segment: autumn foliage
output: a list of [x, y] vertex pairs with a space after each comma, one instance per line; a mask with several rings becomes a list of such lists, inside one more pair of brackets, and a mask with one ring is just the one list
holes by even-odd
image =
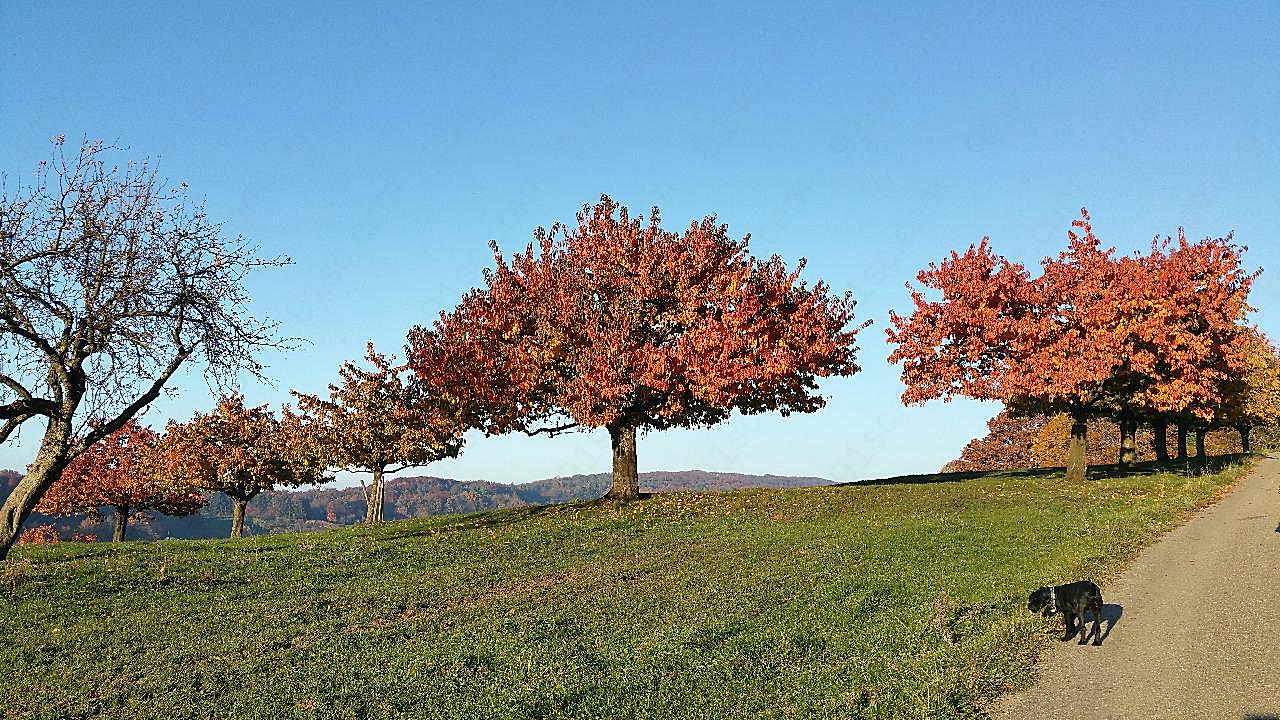
[[1240, 433], [1244, 451], [1249, 451], [1251, 431], [1255, 428], [1280, 421], [1280, 354], [1271, 342], [1259, 331], [1252, 329], [1239, 336], [1236, 348], [1243, 359], [1244, 373], [1226, 379], [1223, 388], [1223, 401], [1217, 409], [1216, 423], [1234, 428]]
[[856, 336], [862, 326], [852, 326], [855, 302], [850, 295], [834, 295], [821, 281], [810, 286], [799, 278], [804, 262], [789, 270], [780, 258], [758, 259], [748, 252], [748, 238], [736, 240], [710, 215], [679, 233], [663, 229], [656, 207], [647, 219], [635, 216], [606, 196], [597, 205], [584, 207], [575, 224], [539, 228], [526, 250], [505, 259], [494, 242], [495, 269], [486, 272], [484, 288], [473, 290], [430, 327], [414, 327], [409, 336], [409, 364], [435, 395], [460, 405], [468, 422], [490, 433], [554, 434], [575, 429], [607, 428], [614, 448], [614, 498], [638, 495], [635, 447], [636, 431], [714, 425], [733, 413], [812, 412], [824, 406], [816, 387], [819, 377], [855, 374]]
[[279, 487], [294, 487], [325, 482], [326, 463], [318, 441], [300, 417], [286, 410], [280, 419], [266, 406], [246, 406], [242, 395], [234, 393], [222, 397], [213, 413], [198, 413], [187, 423], [170, 422], [156, 449], [156, 473], [171, 486], [223, 493], [233, 500], [232, 537], [242, 537], [246, 505], [261, 492]]
[[1000, 401], [1021, 414], [1052, 416], [1064, 413], [1071, 417], [1068, 478], [1083, 479], [1087, 460], [1086, 440], [1090, 418], [1112, 417], [1122, 429], [1121, 463], [1136, 460], [1136, 428], [1141, 421], [1157, 419], [1207, 426], [1221, 415], [1229, 379], [1243, 375], [1245, 362], [1240, 338], [1247, 333], [1248, 294], [1256, 274], [1243, 269], [1242, 249], [1228, 237], [1189, 242], [1183, 234], [1153, 242], [1149, 253], [1123, 257], [1101, 244], [1086, 210], [1067, 233], [1067, 247], [1055, 257], [1046, 258], [1035, 276], [1024, 266], [994, 253], [987, 239], [920, 272], [911, 294], [914, 310], [908, 317], [892, 313], [888, 339], [895, 347], [889, 361], [901, 364], [906, 404], [959, 396]]
[[947, 464], [943, 472], [980, 472], [1038, 467], [1034, 449], [1035, 444], [1048, 420], [1042, 415], [1020, 416], [1005, 409], [988, 422], [988, 434], [970, 441], [963, 450], [960, 458]]
[[43, 496], [35, 510], [46, 515], [96, 514], [102, 506], [115, 509], [115, 527], [113, 540], [117, 542], [124, 540], [129, 520], [152, 511], [174, 516], [186, 516], [199, 511], [206, 503], [204, 495], [194, 490], [175, 487], [158, 479], [153, 472], [153, 454], [160, 435], [131, 418], [122, 427], [91, 446], [71, 463]]
[[433, 396], [414, 376], [406, 377], [407, 366], [395, 363], [395, 357], [377, 353], [369, 342], [365, 357], [373, 368], [365, 369], [349, 361], [340, 368], [341, 385], [329, 385], [329, 398], [294, 392], [327, 464], [350, 471], [371, 473], [373, 481], [361, 484], [367, 507], [366, 523], [383, 521], [385, 500], [384, 475], [457, 455], [462, 447], [465, 428], [454, 405]]
[[17, 544], [32, 545], [53, 544], [61, 541], [61, 539], [56, 529], [53, 525], [46, 524], [27, 529], [20, 533], [17, 540]]
[[[979, 472], [1064, 467], [1069, 463], [1073, 418], [1065, 413], [1050, 417], [1041, 415], [1019, 416], [1006, 409], [1002, 411], [988, 423], [988, 433], [969, 442], [958, 459], [948, 462], [942, 472]], [[1121, 451], [1122, 435], [1119, 423], [1110, 418], [1096, 417], [1088, 421], [1089, 442], [1086, 458], [1088, 465], [1107, 465], [1115, 462]], [[1241, 436], [1234, 430], [1219, 428], [1205, 433], [1206, 455], [1236, 454], [1243, 451]], [[1157, 459], [1157, 436], [1151, 427], [1143, 425], [1135, 435], [1135, 462], [1149, 462]], [[1165, 440], [1165, 457], [1177, 456], [1177, 434], [1169, 433]], [[1188, 448], [1189, 454], [1195, 455], [1193, 446]]]

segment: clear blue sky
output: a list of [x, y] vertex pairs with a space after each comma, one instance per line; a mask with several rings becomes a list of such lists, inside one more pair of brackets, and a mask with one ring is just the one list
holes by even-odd
[[[862, 340], [863, 374], [825, 384], [830, 406], [814, 416], [737, 418], [714, 429], [642, 437], [639, 468], [812, 474], [840, 480], [936, 470], [983, 428], [994, 408], [969, 402], [905, 409], [883, 337], [888, 310], [907, 306], [903, 284], [928, 262], [989, 234], [998, 251], [1031, 262], [1061, 247], [1069, 220], [1086, 204], [1103, 239], [1128, 251], [1182, 225], [1195, 237], [1235, 230], [1253, 265], [1280, 268], [1280, 5], [1274, 2], [1111, 5], [931, 4], [722, 5], [485, 3], [291, 4], [71, 3], [0, 1], [0, 170], [28, 174], [57, 133], [119, 140], [139, 155], [159, 156], [168, 177], [187, 181], [226, 227], [298, 262], [255, 281], [256, 308], [314, 344], [271, 363], [278, 387], [245, 387], [250, 400], [279, 403], [290, 387], [317, 392], [372, 338], [383, 350], [398, 350], [410, 325], [428, 322], [481, 279], [490, 237], [509, 250], [525, 244], [535, 226], [566, 218], [605, 191], [636, 209], [658, 204], [672, 227], [714, 211], [737, 234], [750, 232], [756, 254], [810, 259], [808, 276], [856, 293], [862, 317], [876, 320]], [[517, 482], [609, 468], [608, 437], [595, 434], [544, 438], [473, 438], [460, 459], [430, 467], [429, 474]], [[210, 404], [209, 391], [187, 376], [180, 396], [146, 416], [152, 425]], [[1265, 330], [1279, 332], [1280, 275], [1265, 273], [1254, 296]], [[34, 427], [20, 444], [0, 447], [0, 467], [23, 467], [33, 452]]]

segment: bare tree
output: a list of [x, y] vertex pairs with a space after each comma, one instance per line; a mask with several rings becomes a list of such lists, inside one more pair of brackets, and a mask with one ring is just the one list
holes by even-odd
[[186, 184], [171, 188], [148, 161], [113, 166], [108, 158], [119, 150], [98, 141], [84, 141], [77, 152], [68, 153], [57, 136], [50, 161], [41, 162], [31, 183], [10, 188], [8, 178], [0, 179], [0, 423], [0, 443], [8, 440], [25, 422], [41, 417], [47, 422], [35, 459], [0, 509], [0, 560], [4, 559], [29, 513], [71, 460], [95, 442], [113, 432], [157, 398], [178, 369], [189, 361], [202, 365], [210, 384], [221, 387], [243, 371], [262, 378], [261, 350], [288, 345], [277, 336], [275, 323], [249, 315], [245, 277], [255, 268], [288, 264], [288, 258], [262, 259], [242, 237], [227, 238], [199, 204], [188, 200]]

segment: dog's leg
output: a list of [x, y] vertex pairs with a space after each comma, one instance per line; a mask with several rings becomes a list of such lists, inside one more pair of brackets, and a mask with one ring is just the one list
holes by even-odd
[[1073, 614], [1064, 608], [1063, 611], [1063, 618], [1065, 629], [1065, 635], [1062, 639], [1062, 642], [1066, 642], [1072, 639], [1076, 633], [1076, 629], [1073, 628]]
[[1081, 607], [1075, 611], [1076, 615], [1080, 637], [1079, 644], [1082, 645], [1087, 644], [1090, 633], [1088, 631], [1084, 615], [1085, 611], [1084, 607]]
[[1100, 595], [1095, 595], [1091, 602], [1092, 609], [1095, 619], [1093, 633], [1095, 637], [1094, 646], [1101, 646], [1102, 642], [1102, 630], [1101, 632], [1103, 602]]

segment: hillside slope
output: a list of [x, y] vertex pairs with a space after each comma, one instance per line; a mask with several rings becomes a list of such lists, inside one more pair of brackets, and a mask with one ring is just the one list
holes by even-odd
[[[386, 489], [386, 519], [391, 520], [570, 502], [601, 497], [611, 484], [608, 473], [560, 477], [519, 484], [457, 480], [434, 477], [409, 477], [389, 479]], [[250, 534], [320, 530], [360, 523], [365, 518], [365, 504], [359, 488], [322, 488], [264, 493], [250, 503], [247, 522]], [[689, 470], [641, 473], [641, 489], [646, 492], [738, 490], [748, 488], [782, 488], [809, 487], [831, 484], [823, 478], [741, 474]], [[211, 494], [209, 504], [200, 514], [182, 519], [158, 515], [130, 526], [129, 534], [132, 539], [191, 539], [224, 538], [230, 533], [231, 502], [225, 495]], [[93, 534], [109, 540], [112, 532], [110, 510], [104, 510], [104, 518], [99, 523], [85, 516], [62, 518], [33, 515], [24, 527], [53, 524], [64, 538], [77, 534]], [[0, 498], [21, 479], [16, 472], [0, 470]]]
[[0, 573], [0, 666], [7, 669], [0, 718], [571, 718], [596, 717], [705, 718], [953, 718], [974, 716], [992, 696], [1027, 683], [1034, 650], [1061, 627], [1025, 612], [1026, 592], [1046, 582], [1111, 575], [1144, 544], [1225, 488], [1244, 471], [1239, 465], [1214, 474], [1159, 474], [1148, 468], [1134, 476], [1067, 485], [1056, 472], [910, 478], [862, 485], [723, 493], [671, 493], [625, 504], [593, 502], [394, 522], [377, 527], [221, 541], [35, 546], [20, 548]]

